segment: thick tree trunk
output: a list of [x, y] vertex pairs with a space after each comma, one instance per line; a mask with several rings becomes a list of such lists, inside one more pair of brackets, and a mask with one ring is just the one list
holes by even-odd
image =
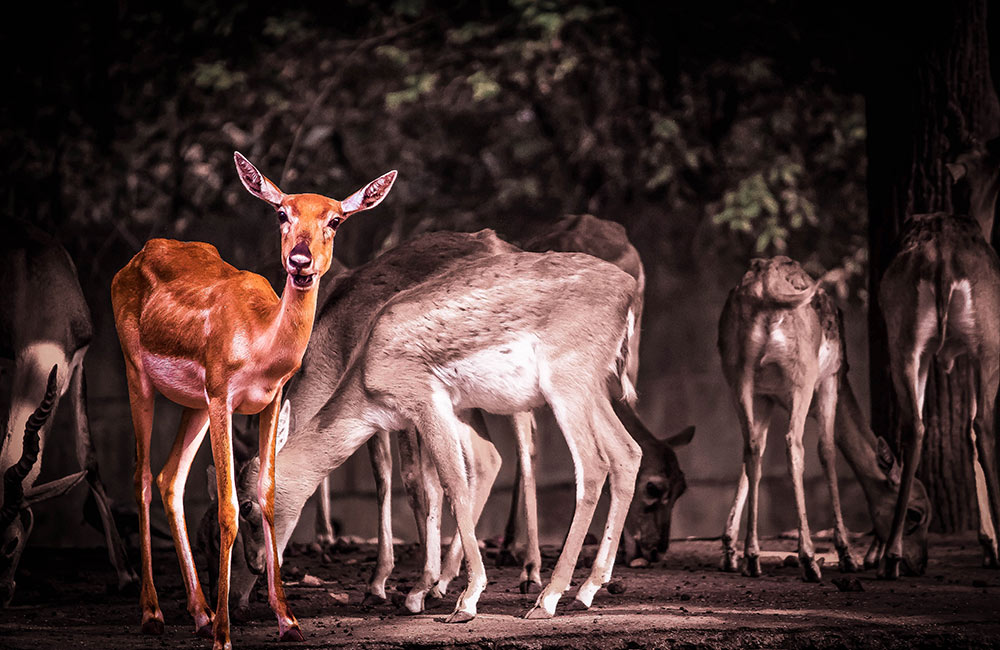
[[[894, 244], [903, 222], [909, 214], [937, 211], [965, 211], [967, 206], [953, 206], [950, 185], [945, 166], [971, 134], [983, 140], [995, 136], [1000, 125], [1000, 111], [990, 75], [985, 0], [958, 0], [897, 11], [892, 21], [873, 30], [871, 54], [872, 72], [867, 93], [870, 274], [870, 369], [873, 427], [899, 449], [899, 419], [889, 374], [886, 331], [877, 299], [879, 279], [894, 255]], [[946, 532], [975, 528], [977, 520], [969, 441], [969, 392], [965, 384], [967, 363], [962, 359], [949, 376], [936, 365], [930, 374], [925, 409], [927, 436], [918, 476], [926, 484], [935, 509], [933, 529]]]

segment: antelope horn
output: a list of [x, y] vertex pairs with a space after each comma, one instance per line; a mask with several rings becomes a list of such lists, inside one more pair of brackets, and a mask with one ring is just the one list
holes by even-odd
[[43, 401], [29, 418], [25, 426], [21, 459], [4, 472], [4, 494], [2, 507], [0, 507], [0, 530], [5, 529], [16, 517], [23, 504], [24, 490], [23, 482], [38, 458], [40, 443], [39, 431], [47, 420], [52, 410], [57, 390], [57, 364], [50, 371]]

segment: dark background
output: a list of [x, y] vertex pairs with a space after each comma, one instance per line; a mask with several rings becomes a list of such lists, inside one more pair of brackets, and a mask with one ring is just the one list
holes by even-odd
[[[88, 356], [90, 415], [106, 484], [120, 505], [130, 506], [134, 452], [122, 364], [110, 312], [109, 279], [151, 236], [208, 241], [232, 264], [264, 274], [281, 290], [277, 227], [271, 212], [245, 192], [233, 171], [232, 152], [238, 148], [286, 192], [317, 191], [340, 199], [390, 168], [401, 172], [390, 197], [376, 210], [354, 219], [338, 233], [336, 257], [353, 266], [422, 231], [490, 227], [517, 243], [566, 214], [590, 213], [623, 223], [645, 263], [648, 277], [640, 382], [640, 410], [659, 435], [696, 423], [696, 440], [679, 454], [690, 488], [675, 512], [674, 535], [718, 535], [738, 476], [742, 442], [715, 352], [716, 323], [724, 298], [752, 257], [787, 253], [817, 276], [833, 269], [834, 291], [846, 314], [853, 383], [864, 400], [867, 394], [868, 218], [866, 97], [897, 87], [926, 42], [952, 15], [911, 6], [776, 0], [768, 2], [438, 2], [398, 0], [379, 3], [181, 2], [155, 9], [142, 3], [34, 2], [0, 24], [6, 87], [0, 110], [0, 154], [5, 163], [0, 195], [3, 217], [26, 220], [59, 237], [75, 261], [98, 333]], [[562, 441], [542, 445], [542, 534], [561, 538], [567, 517], [572, 499], [572, 467]], [[374, 534], [373, 488], [366, 458], [352, 459], [335, 480], [335, 513], [348, 533]], [[761, 528], [765, 535], [791, 528], [795, 521], [782, 444], [776, 436], [766, 456]], [[40, 507], [35, 543], [97, 543], [77, 531], [81, 494]], [[512, 445], [499, 441], [506, 463], [480, 533], [499, 534], [512, 474]], [[807, 459], [811, 522], [817, 531], [832, 522], [814, 451]], [[159, 403], [152, 466], [158, 472], [177, 426], [178, 412]], [[846, 466], [840, 468], [849, 527], [868, 527], [862, 496]], [[202, 451], [189, 484], [189, 522], [205, 507]], [[42, 473], [54, 475], [73, 453], [50, 444]], [[400, 497], [396, 513], [398, 535], [411, 536], [412, 521]]]

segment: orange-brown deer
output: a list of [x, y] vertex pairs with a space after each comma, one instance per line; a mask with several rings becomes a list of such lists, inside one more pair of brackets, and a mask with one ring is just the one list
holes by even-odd
[[884, 273], [879, 290], [880, 304], [887, 328], [891, 375], [902, 418], [902, 456], [901, 487], [889, 537], [879, 568], [880, 578], [897, 579], [903, 554], [902, 543], [907, 501], [920, 459], [925, 432], [923, 409], [928, 372], [934, 359], [950, 374], [958, 357], [968, 356], [968, 386], [972, 395], [969, 422], [976, 476], [981, 538], [987, 563], [996, 566], [996, 525], [1000, 523], [1000, 483], [995, 452], [994, 409], [1000, 375], [1000, 331], [997, 320], [1000, 310], [1000, 259], [983, 237], [981, 224], [973, 218], [945, 213], [913, 215], [904, 226], [897, 254]]
[[[155, 392], [185, 407], [180, 428], [166, 464], [157, 478], [184, 576], [188, 605], [198, 635], [214, 637], [214, 649], [230, 648], [228, 598], [231, 551], [238, 527], [233, 461], [231, 420], [234, 413], [260, 413], [258, 500], [263, 517], [269, 602], [276, 615], [282, 640], [302, 640], [300, 629], [287, 603], [280, 578], [273, 523], [275, 434], [282, 386], [297, 371], [311, 333], [316, 307], [319, 278], [330, 268], [337, 227], [353, 214], [377, 206], [388, 193], [396, 177], [395, 170], [379, 177], [341, 202], [316, 194], [285, 194], [238, 152], [233, 154], [240, 179], [248, 191], [276, 209], [281, 235], [281, 262], [288, 275], [280, 300], [265, 278], [233, 267], [222, 260], [213, 245], [152, 239], [112, 280], [112, 299], [116, 325], [124, 355], [137, 448], [135, 491], [140, 510], [142, 569], [142, 632], [156, 634], [163, 632], [163, 617], [153, 585], [149, 517], [152, 481], [149, 454]], [[208, 430], [217, 473], [220, 549], [218, 604], [214, 617], [201, 590], [184, 520], [183, 493], [190, 465]]]

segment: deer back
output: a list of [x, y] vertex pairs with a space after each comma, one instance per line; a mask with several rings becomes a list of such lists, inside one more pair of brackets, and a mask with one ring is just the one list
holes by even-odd
[[80, 286], [76, 269], [66, 250], [52, 238], [33, 227], [5, 220], [0, 229], [0, 281], [5, 288], [0, 294], [0, 357], [13, 359], [18, 352], [37, 341], [49, 341], [57, 344], [70, 354], [89, 344], [93, 335], [91, 315]]
[[327, 299], [320, 308], [300, 371], [290, 382], [287, 395], [294, 406], [293, 419], [299, 422], [307, 421], [330, 399], [357, 344], [367, 332], [371, 318], [391, 297], [438, 274], [470, 261], [502, 253], [517, 251], [515, 247], [499, 239], [493, 230], [485, 229], [475, 233], [441, 232], [430, 233], [401, 244], [367, 263], [336, 277]]

